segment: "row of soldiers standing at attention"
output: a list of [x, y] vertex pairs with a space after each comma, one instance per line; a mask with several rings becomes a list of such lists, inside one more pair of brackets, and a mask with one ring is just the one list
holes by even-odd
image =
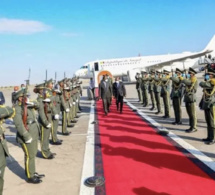
[[[183, 99], [189, 119], [189, 124], [190, 128], [186, 129], [185, 132], [189, 133], [197, 131], [197, 124], [196, 103], [197, 99], [196, 95], [198, 86], [198, 80], [196, 76], [195, 76], [197, 72], [193, 69], [189, 67], [188, 74], [181, 70], [176, 67], [175, 73], [170, 76], [170, 72], [165, 69], [162, 73], [158, 71], [141, 72], [142, 76], [138, 72], [136, 75], [136, 88], [138, 93], [139, 101], [143, 103], [143, 107], [149, 106], [149, 99], [151, 99], [152, 106], [150, 110], [157, 108], [157, 112], [154, 114], [159, 114], [163, 113], [161, 105], [161, 97], [163, 99], [164, 109], [164, 114], [163, 118], [170, 118], [170, 97], [171, 99], [175, 117], [175, 121], [171, 123], [174, 125], [182, 125], [182, 117], [181, 104]], [[202, 139], [206, 144], [210, 145], [215, 143], [214, 137], [215, 133], [215, 70], [212, 68], [208, 68], [208, 64], [205, 68], [205, 80], [200, 82], [199, 85], [203, 90], [203, 95], [201, 100], [199, 104], [200, 109], [204, 110], [206, 123], [207, 123], [207, 138]]]
[[[177, 68], [174, 75], [170, 76], [170, 72], [164, 69], [163, 72], [155, 71], [153, 70], [148, 73], [146, 72], [141, 72], [142, 76], [137, 72], [136, 78], [137, 82], [136, 83], [136, 88], [138, 93], [139, 101], [143, 103], [143, 107], [149, 106], [149, 99], [148, 95], [149, 93], [152, 105], [151, 110], [157, 109], [157, 112], [154, 114], [163, 114], [161, 99], [162, 97], [163, 101], [164, 109], [164, 114], [163, 118], [170, 118], [170, 99], [171, 97], [175, 116], [175, 121], [171, 124], [178, 125], [182, 125], [181, 116], [181, 102], [184, 95], [184, 100], [186, 108], [189, 118], [189, 122], [190, 128], [185, 131], [188, 132], [193, 132], [198, 130], [196, 126], [197, 122], [195, 106], [196, 99], [196, 95], [198, 83], [196, 76], [195, 78], [196, 71], [190, 68], [186, 77], [183, 71]], [[172, 83], [172, 89], [170, 92], [171, 86]]]
[[[62, 145], [62, 140], [58, 139], [57, 135], [60, 113], [62, 114], [62, 135], [67, 136], [71, 133], [68, 129], [68, 127], [73, 127], [79, 117], [77, 114], [81, 112], [80, 103], [80, 96], [82, 95], [81, 84], [77, 78], [69, 79], [65, 78], [57, 83], [54, 88], [52, 78], [44, 83], [35, 86], [34, 92], [38, 94], [37, 100], [33, 101], [29, 99], [27, 87], [16, 92], [14, 97], [16, 101], [12, 108], [4, 106], [1, 106], [0, 111], [1, 126], [0, 127], [0, 166], [0, 193], [2, 195], [4, 179], [3, 181], [4, 169], [6, 164], [5, 157], [9, 155], [4, 135], [2, 124], [2, 120], [12, 117], [17, 131], [16, 139], [23, 149], [25, 162], [25, 171], [28, 183], [41, 183], [42, 179], [45, 175], [36, 172], [35, 159], [38, 148], [38, 140], [40, 140], [41, 146], [41, 153], [44, 159], [53, 159], [56, 154], [50, 151], [49, 144], [49, 139], [51, 134], [51, 143], [55, 145]], [[1, 115], [2, 110], [8, 115]], [[4, 111], [6, 108], [7, 112]]]

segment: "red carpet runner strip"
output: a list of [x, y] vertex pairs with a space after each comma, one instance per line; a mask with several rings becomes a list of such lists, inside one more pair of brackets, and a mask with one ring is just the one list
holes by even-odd
[[183, 195], [199, 195], [204, 194], [211, 195], [215, 193], [215, 181], [190, 159], [195, 157], [187, 158], [182, 152], [164, 137], [156, 133], [155, 129], [151, 126], [135, 113], [125, 104], [123, 114], [121, 114], [117, 111], [113, 100], [110, 113], [105, 117], [102, 106], [102, 102], [101, 100], [96, 103], [98, 122], [98, 130], [100, 137], [103, 166], [104, 176], [106, 180], [105, 186], [106, 194], [109, 195]]

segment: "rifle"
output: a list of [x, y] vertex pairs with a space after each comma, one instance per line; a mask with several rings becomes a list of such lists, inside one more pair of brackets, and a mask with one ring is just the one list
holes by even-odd
[[183, 63], [183, 67], [186, 80], [187, 79], [187, 75], [184, 63], [184, 60]]
[[30, 79], [31, 69], [29, 69], [29, 75], [27, 80], [26, 81], [26, 88], [22, 90], [24, 90], [23, 94], [22, 105], [23, 113], [22, 118], [24, 126], [26, 129], [26, 130], [30, 130], [29, 129], [27, 125], [27, 96], [28, 86], [30, 82]]

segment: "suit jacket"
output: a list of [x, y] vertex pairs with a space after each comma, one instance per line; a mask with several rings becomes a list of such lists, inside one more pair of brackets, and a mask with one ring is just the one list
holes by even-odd
[[105, 82], [105, 83], [104, 85], [104, 81], [102, 80], [99, 85], [99, 95], [102, 99], [111, 98], [112, 91], [112, 87], [110, 83], [109, 82]]
[[0, 105], [6, 104], [5, 103], [5, 99], [3, 94], [0, 90]]
[[114, 82], [113, 87], [113, 94], [116, 99], [118, 96], [126, 96], [126, 90], [123, 82], [120, 81], [118, 87], [117, 84], [118, 83]]

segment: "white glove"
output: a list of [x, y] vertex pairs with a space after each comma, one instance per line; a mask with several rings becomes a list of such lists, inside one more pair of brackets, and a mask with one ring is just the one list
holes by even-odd
[[68, 107], [66, 110], [67, 114], [70, 110]]
[[76, 105], [76, 102], [73, 102], [73, 105]]
[[76, 101], [78, 104], [78, 99]]
[[59, 119], [59, 115], [57, 113], [54, 117], [55, 120]]
[[46, 127], [47, 128], [51, 128], [52, 126], [50, 122]]
[[72, 104], [70, 102], [70, 107], [72, 107]]
[[28, 139], [30, 140], [25, 141], [25, 143], [31, 143], [32, 142], [32, 138]]

